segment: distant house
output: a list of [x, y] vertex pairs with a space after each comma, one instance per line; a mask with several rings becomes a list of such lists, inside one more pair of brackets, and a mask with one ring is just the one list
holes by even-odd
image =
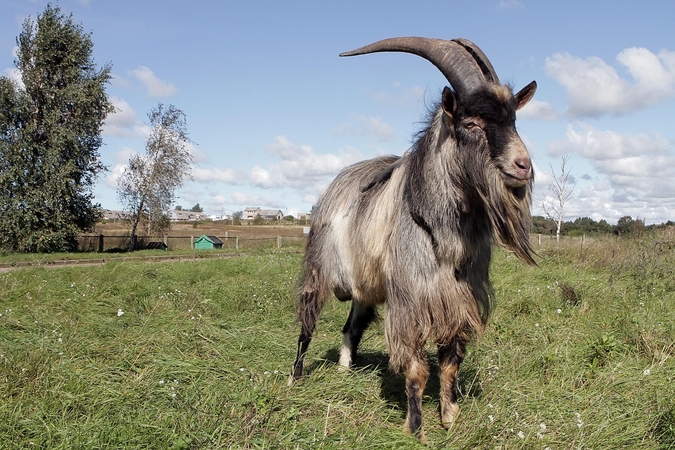
[[211, 236], [203, 235], [194, 241], [194, 249], [221, 249], [223, 245], [223, 241], [216, 236], [210, 235]]
[[213, 221], [232, 220], [232, 217], [229, 215], [219, 215], [211, 214], [213, 215], [209, 215], [208, 218]]
[[299, 213], [298, 216], [298, 220], [300, 220], [311, 221], [312, 215], [311, 213]]
[[103, 211], [103, 220], [130, 220], [132, 217], [132, 213], [126, 211], [122, 211], [110, 210], [107, 209]]
[[262, 219], [269, 220], [282, 220], [284, 216], [282, 210], [264, 210], [258, 207], [247, 207], [243, 213], [243, 220], [253, 220], [256, 216], [260, 216]]
[[174, 210], [169, 213], [170, 220], [174, 222], [181, 221], [200, 221], [205, 220], [209, 217], [206, 214], [197, 212], [181, 210]]
[[259, 215], [261, 208], [257, 207], [248, 207], [244, 210], [242, 219], [247, 220], [252, 220], [257, 216], [255, 215]]

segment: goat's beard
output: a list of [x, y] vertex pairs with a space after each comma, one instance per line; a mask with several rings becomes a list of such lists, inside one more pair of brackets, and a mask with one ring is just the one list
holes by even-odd
[[486, 207], [493, 231], [493, 238], [497, 244], [513, 252], [521, 259], [529, 264], [536, 265], [532, 255], [533, 249], [530, 241], [531, 223], [531, 213], [530, 213], [533, 178], [526, 184], [518, 187], [512, 187], [505, 184], [500, 174], [495, 171], [491, 171], [483, 187], [479, 192]]

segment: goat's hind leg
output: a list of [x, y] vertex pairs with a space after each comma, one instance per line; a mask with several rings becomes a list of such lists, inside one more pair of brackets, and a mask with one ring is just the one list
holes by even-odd
[[294, 362], [289, 380], [289, 384], [291, 384], [302, 376], [305, 355], [312, 338], [320, 312], [327, 296], [320, 288], [316, 275], [316, 270], [305, 281], [297, 313], [298, 319], [301, 324], [301, 331], [298, 339], [296, 357]]
[[465, 342], [459, 339], [454, 339], [447, 344], [438, 344], [438, 358], [439, 364], [441, 421], [446, 428], [450, 428], [455, 421], [459, 412], [459, 407], [457, 403], [458, 391], [458, 373], [460, 365], [463, 360], [465, 351]]
[[364, 332], [368, 326], [377, 316], [375, 307], [371, 306], [366, 306], [354, 299], [352, 303], [348, 319], [343, 328], [343, 342], [340, 354], [339, 365], [346, 368], [350, 367], [356, 356], [357, 349]]

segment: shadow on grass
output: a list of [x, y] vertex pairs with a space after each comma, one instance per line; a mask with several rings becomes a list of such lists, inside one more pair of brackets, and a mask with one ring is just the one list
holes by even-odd
[[[373, 373], [380, 377], [380, 395], [387, 403], [399, 409], [404, 417], [407, 410], [407, 397], [405, 391], [405, 376], [395, 374], [389, 367], [389, 355], [380, 351], [366, 351], [358, 352], [352, 367], [355, 372]], [[480, 377], [475, 366], [465, 364], [460, 368], [459, 381], [460, 403], [462, 398], [478, 398], [482, 396]], [[435, 356], [431, 356], [429, 360], [430, 364], [430, 376], [424, 392], [425, 403], [429, 401], [438, 405], [440, 401], [440, 384], [438, 375], [439, 369]], [[325, 352], [322, 360], [313, 363], [307, 367], [307, 374], [326, 364], [337, 366], [339, 361], [339, 351], [335, 347]]]

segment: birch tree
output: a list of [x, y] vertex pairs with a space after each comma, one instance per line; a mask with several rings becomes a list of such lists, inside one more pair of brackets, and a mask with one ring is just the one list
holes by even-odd
[[131, 157], [128, 166], [119, 179], [117, 191], [119, 201], [125, 209], [132, 213], [129, 252], [134, 250], [138, 226], [141, 221], [147, 221], [150, 230], [161, 231], [171, 225], [168, 221], [168, 214], [175, 197], [175, 191], [182, 186], [186, 178], [191, 178], [189, 171], [192, 161], [188, 145], [191, 141], [188, 136], [185, 114], [173, 105], [166, 106], [160, 103], [147, 114], [150, 121], [151, 132], [145, 146], [145, 154], [137, 154]]
[[576, 186], [570, 180], [570, 169], [566, 168], [569, 158], [569, 154], [565, 153], [561, 158], [560, 173], [556, 174], [551, 164], [550, 166], [554, 181], [549, 187], [549, 189], [553, 195], [553, 198], [547, 197], [541, 204], [543, 210], [547, 218], [556, 223], [556, 241], [559, 242], [561, 229], [565, 214], [565, 207], [572, 195]]

